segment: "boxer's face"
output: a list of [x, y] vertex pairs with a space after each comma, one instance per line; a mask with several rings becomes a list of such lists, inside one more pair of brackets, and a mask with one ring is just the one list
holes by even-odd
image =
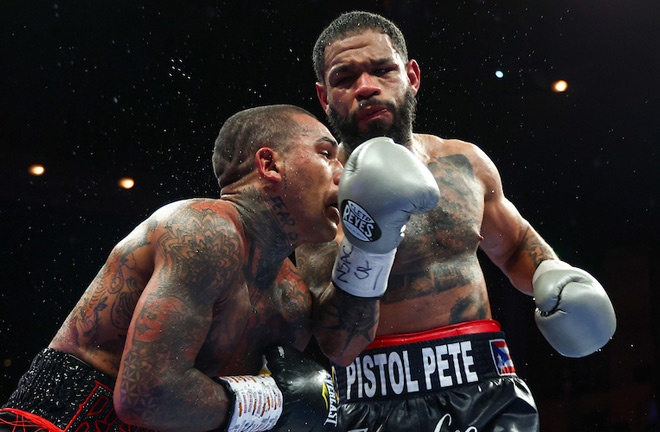
[[336, 236], [339, 219], [339, 212], [336, 206], [338, 199], [338, 184], [343, 168], [337, 157], [338, 153], [338, 144], [328, 129], [315, 118], [305, 115], [295, 115], [294, 118], [301, 127], [300, 133], [295, 134], [284, 155], [282, 194], [286, 204], [286, 210], [291, 216], [284, 225], [291, 239], [292, 234], [300, 237], [292, 240], [299, 242], [328, 242]]
[[317, 83], [317, 93], [320, 102], [343, 143], [351, 148], [369, 138], [382, 135], [391, 136], [396, 142], [404, 142], [410, 138], [415, 104], [415, 96], [419, 87], [419, 68], [414, 59], [405, 64], [391, 43], [389, 36], [371, 31], [363, 33], [333, 42], [325, 50], [325, 83]]

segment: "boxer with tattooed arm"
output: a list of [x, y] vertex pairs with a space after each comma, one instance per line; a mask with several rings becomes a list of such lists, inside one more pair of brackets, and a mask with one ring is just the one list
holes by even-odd
[[324, 125], [306, 111], [286, 104], [248, 109], [233, 115], [223, 125], [215, 144], [213, 166], [221, 191], [219, 199], [190, 199], [168, 204], [154, 213], [117, 244], [47, 348], [39, 353], [0, 413], [0, 431], [64, 431], [87, 430], [126, 431], [289, 431], [321, 431], [335, 429], [337, 408], [332, 378], [326, 370], [300, 353], [311, 339], [311, 294], [288, 257], [304, 242], [327, 242], [336, 235], [339, 218], [336, 202], [342, 167], [337, 158], [337, 143]]

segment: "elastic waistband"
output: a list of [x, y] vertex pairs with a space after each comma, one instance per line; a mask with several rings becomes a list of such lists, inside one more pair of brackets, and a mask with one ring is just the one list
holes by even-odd
[[[436, 339], [429, 339], [427, 331], [420, 338], [418, 333], [403, 339], [401, 334], [393, 338], [388, 337], [388, 344], [395, 340], [406, 340], [403, 344], [373, 347], [371, 346], [360, 354], [351, 364], [345, 367], [334, 366], [340, 403], [363, 402], [414, 396], [431, 392], [435, 392], [466, 385], [470, 385], [505, 376], [515, 375], [515, 368], [508, 349], [503, 332], [470, 333], [476, 326], [469, 326], [463, 329], [451, 329], [460, 332], [467, 329], [468, 333]], [[485, 328], [495, 328], [490, 324], [486, 323]]]
[[492, 320], [478, 320], [455, 324], [419, 332], [409, 333], [405, 333], [377, 336], [366, 349], [374, 349], [395, 346], [412, 343], [427, 341], [472, 334], [499, 332], [501, 331], [501, 327], [498, 321]]

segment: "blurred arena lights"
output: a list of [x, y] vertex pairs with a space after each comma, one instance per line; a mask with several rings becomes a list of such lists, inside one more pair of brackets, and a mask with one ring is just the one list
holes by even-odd
[[33, 175], [34, 176], [40, 176], [44, 174], [45, 172], [45, 168], [43, 165], [39, 164], [33, 164], [29, 166], [28, 170], [29, 174]]
[[568, 83], [564, 80], [558, 80], [552, 83], [552, 91], [553, 91], [557, 93], [561, 93], [566, 91], [568, 87]]
[[118, 180], [118, 184], [120, 188], [128, 190], [134, 187], [135, 183], [133, 179], [129, 177], [123, 177]]

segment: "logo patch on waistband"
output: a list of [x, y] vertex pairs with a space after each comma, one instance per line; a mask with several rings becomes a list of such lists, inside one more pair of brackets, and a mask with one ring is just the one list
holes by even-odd
[[490, 340], [491, 352], [495, 367], [497, 370], [500, 376], [505, 375], [515, 375], [516, 371], [505, 340], [503, 339]]

